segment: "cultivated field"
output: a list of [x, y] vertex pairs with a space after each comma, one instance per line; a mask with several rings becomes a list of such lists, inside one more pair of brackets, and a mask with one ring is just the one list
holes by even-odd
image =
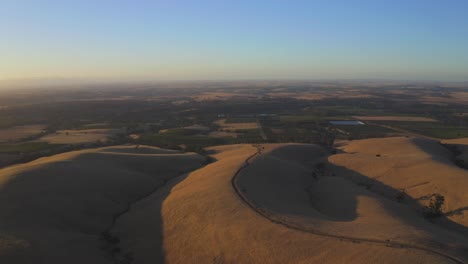
[[293, 92], [282, 91], [265, 94], [275, 98], [292, 98], [300, 100], [309, 100], [313, 101], [334, 98], [345, 98], [349, 99], [366, 98], [372, 98], [373, 96], [363, 91], [357, 90], [349, 90], [345, 91], [321, 91], [311, 92], [305, 91], [301, 92], [297, 92], [291, 93]]
[[2, 142], [15, 141], [19, 140], [35, 135], [39, 134], [44, 130], [45, 126], [43, 125], [25, 125], [23, 126], [15, 126], [10, 128], [0, 129], [0, 143]]
[[45, 135], [38, 140], [47, 142], [51, 144], [72, 144], [93, 143], [99, 141], [105, 142], [109, 136], [113, 134], [113, 130], [109, 129], [87, 129], [83, 130], [60, 130], [53, 134]]
[[368, 121], [396, 121], [415, 122], [437, 122], [437, 120], [431, 118], [423, 117], [403, 116], [351, 116], [354, 118], [359, 120]]
[[257, 129], [259, 128], [257, 123], [253, 122], [235, 123], [226, 123], [226, 119], [222, 119], [220, 120], [216, 120], [218, 121], [214, 122], [220, 126], [222, 130], [227, 131], [243, 130], [252, 129]]
[[238, 134], [234, 132], [215, 131], [209, 133], [208, 136], [217, 138], [221, 138], [230, 137], [237, 138]]
[[204, 92], [198, 95], [192, 96], [192, 98], [196, 101], [205, 101], [222, 100], [243, 99], [254, 99], [258, 97], [254, 95], [236, 92], [224, 92], [218, 91], [220, 92]]

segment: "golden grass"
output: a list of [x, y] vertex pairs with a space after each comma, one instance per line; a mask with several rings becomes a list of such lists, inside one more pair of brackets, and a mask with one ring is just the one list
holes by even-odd
[[216, 131], [214, 132], [210, 132], [208, 135], [208, 136], [218, 138], [226, 137], [230, 137], [237, 138], [238, 134], [233, 132]]
[[222, 119], [214, 122], [219, 125], [223, 131], [231, 131], [247, 129], [257, 129], [259, 128], [258, 124], [253, 122], [239, 123], [226, 123], [226, 119]]
[[[257, 151], [250, 145], [234, 145], [208, 148], [217, 161], [189, 174], [185, 179], [175, 182], [135, 205], [129, 213], [120, 218], [114, 230], [123, 240], [123, 247], [134, 253], [136, 263], [145, 263], [157, 260], [166, 263], [350, 263], [450, 263], [448, 259], [422, 251], [380, 246], [369, 243], [352, 242], [293, 229], [273, 222], [254, 211], [235, 192], [231, 183], [233, 177], [248, 157]], [[310, 167], [324, 156], [324, 151], [316, 146], [292, 144], [265, 145], [267, 154], [258, 158], [240, 175], [242, 191], [266, 210], [271, 210], [283, 221], [296, 221], [324, 231], [354, 233], [358, 235], [372, 235], [384, 239], [407, 232], [415, 237], [424, 239], [430, 236], [399, 219], [407, 212], [402, 208], [394, 208], [389, 212], [381, 207], [385, 200], [344, 180], [334, 181], [328, 177], [315, 187], [317, 192], [321, 190], [317, 203], [323, 203], [322, 208], [332, 207], [323, 213], [310, 206], [309, 198], [304, 191], [308, 183], [314, 183]], [[344, 197], [356, 197], [358, 221], [335, 221], [332, 210], [339, 214], [347, 214], [354, 209], [349, 207], [350, 201], [340, 197], [341, 191], [349, 189], [350, 194]], [[340, 202], [343, 208], [344, 212], [339, 209]]]
[[200, 167], [205, 161], [204, 157], [193, 153], [183, 153], [151, 147], [120, 146], [76, 151], [39, 159], [29, 163], [8, 167], [0, 170], [0, 263], [14, 264], [19, 263], [113, 263], [102, 247], [104, 242], [99, 239], [100, 233], [110, 226], [115, 215], [128, 209], [128, 205], [150, 193], [153, 189], [164, 184], [168, 180], [183, 173]]
[[[340, 148], [344, 153], [328, 156], [328, 150], [310, 144], [265, 144], [261, 156], [251, 159], [258, 149], [251, 145], [235, 145], [211, 147], [206, 150], [215, 161], [203, 167], [205, 157], [195, 154], [144, 146], [120, 146], [69, 152], [0, 170], [0, 263], [34, 263], [40, 260], [45, 263], [115, 263], [103, 248], [98, 234], [111, 225], [113, 216], [124, 211], [111, 230], [122, 241], [117, 245], [124, 253], [131, 252], [136, 263], [454, 263], [448, 258], [412, 247], [431, 248], [467, 261], [466, 213], [447, 217], [460, 226], [456, 232], [450, 231], [446, 221], [432, 223], [422, 218], [415, 208], [425, 203], [423, 196], [437, 191], [446, 197], [445, 211], [467, 206], [467, 172], [453, 165], [448, 151], [435, 141], [422, 139], [401, 137], [393, 138], [343, 141]], [[403, 188], [414, 202], [397, 203], [394, 199], [394, 192]], [[317, 164], [327, 162], [326, 167], [317, 174]], [[391, 247], [397, 242], [409, 245], [404, 247]], [[185, 176], [174, 178], [186, 171], [192, 171]]]
[[[454, 165], [451, 159], [452, 154], [435, 140], [398, 137], [397, 138], [375, 139], [352, 141], [339, 148], [350, 154], [341, 154], [330, 157], [330, 162], [336, 165], [359, 173], [371, 179], [376, 179], [380, 182], [397, 190], [404, 189], [408, 195], [419, 202], [423, 207], [428, 201], [420, 198], [437, 192], [445, 196], [446, 200], [444, 211], [451, 212], [468, 206], [468, 193], [466, 189], [468, 185], [468, 172]], [[468, 228], [468, 211], [463, 213], [450, 215], [449, 219]]]

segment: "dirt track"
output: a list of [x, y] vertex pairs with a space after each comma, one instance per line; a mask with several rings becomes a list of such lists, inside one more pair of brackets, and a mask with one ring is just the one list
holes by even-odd
[[238, 169], [231, 179], [231, 183], [233, 188], [241, 200], [258, 214], [273, 223], [302, 232], [310, 233], [315, 235], [337, 239], [341, 241], [346, 241], [352, 243], [363, 243], [383, 246], [395, 248], [403, 248], [424, 251], [430, 254], [438, 255], [448, 259], [456, 263], [462, 264], [466, 262], [456, 257], [447, 254], [441, 251], [429, 248], [398, 242], [387, 240], [372, 239], [366, 238], [347, 236], [343, 236], [326, 233], [318, 230], [307, 229], [282, 221], [276, 217], [266, 209], [258, 207], [247, 197], [243, 193], [237, 183], [237, 181], [243, 170], [249, 166], [256, 157], [262, 155], [263, 146], [259, 145], [252, 145], [257, 148], [257, 152], [246, 159], [244, 164]]

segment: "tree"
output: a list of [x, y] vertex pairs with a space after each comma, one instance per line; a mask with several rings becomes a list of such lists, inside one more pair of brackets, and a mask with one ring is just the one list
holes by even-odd
[[445, 200], [445, 197], [438, 193], [437, 193], [430, 195], [430, 200], [429, 204], [425, 207], [425, 217], [428, 218], [434, 218], [442, 216], [443, 214], [442, 208]]

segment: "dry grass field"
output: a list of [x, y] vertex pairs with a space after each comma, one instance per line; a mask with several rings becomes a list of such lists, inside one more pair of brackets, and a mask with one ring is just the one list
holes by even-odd
[[234, 132], [215, 131], [209, 133], [208, 136], [217, 138], [230, 137], [237, 138], [238, 136], [238, 134]]
[[[418, 138], [397, 137], [393, 138], [339, 141], [339, 154], [330, 155], [328, 149], [309, 144], [295, 144], [231, 145], [206, 148], [213, 161], [205, 166], [205, 157], [195, 154], [142, 146], [120, 146], [69, 152], [0, 170], [0, 263], [7, 263], [70, 263], [360, 263], [464, 263], [468, 260], [467, 201], [468, 172], [452, 164], [450, 152], [436, 141]], [[428, 203], [428, 196], [436, 191], [445, 197], [442, 217], [428, 221], [419, 211]], [[107, 229], [112, 235], [107, 242], [98, 234]], [[406, 192], [403, 200], [396, 199], [401, 190]]]
[[29, 163], [8, 167], [0, 170], [0, 263], [58, 263], [115, 263], [104, 249], [105, 243], [100, 238], [100, 233], [111, 226], [114, 216], [127, 210], [129, 204], [143, 197], [172, 178], [200, 167], [205, 161], [204, 157], [193, 153], [182, 153], [149, 147], [122, 146], [76, 151], [39, 159]]
[[84, 130], [60, 130], [53, 134], [45, 135], [38, 140], [47, 142], [51, 144], [72, 144], [93, 143], [99, 141], [105, 142], [109, 136], [113, 134], [113, 130], [109, 129], [86, 129]]
[[428, 103], [439, 103], [448, 104], [453, 103], [464, 104], [468, 103], [468, 92], [462, 91], [464, 92], [452, 92], [448, 94], [448, 95], [444, 97], [432, 96], [428, 95], [426, 96], [422, 96], [421, 100]]
[[226, 123], [226, 119], [222, 119], [215, 122], [215, 123], [219, 125], [223, 131], [233, 131], [238, 130], [253, 129], [257, 129], [259, 128], [258, 124], [254, 122], [236, 123]]
[[395, 194], [383, 187], [387, 186], [394, 190], [403, 190], [414, 202], [413, 206], [423, 206], [428, 204], [427, 196], [433, 193], [441, 193], [445, 198], [444, 210], [447, 214], [447, 218], [451, 221], [466, 228], [468, 227], [468, 211], [463, 208], [468, 208], [468, 194], [466, 190], [468, 183], [468, 172], [456, 166], [452, 160], [452, 154], [435, 140], [416, 138], [397, 137], [382, 139], [372, 139], [353, 141], [345, 144], [340, 148], [347, 153], [330, 156], [329, 161], [336, 166], [337, 174], [342, 170], [350, 170], [356, 173], [351, 178], [361, 176], [374, 180], [372, 184], [375, 192], [380, 192], [389, 197]]
[[41, 133], [45, 127], [44, 125], [26, 125], [24, 126], [16, 126], [9, 128], [4, 129], [0, 129], [0, 143], [3, 142], [14, 141], [22, 139], [31, 136]]
[[[122, 240], [123, 246], [134, 254], [134, 263], [162, 262], [167, 263], [412, 263], [457, 263], [457, 259], [467, 260], [466, 249], [467, 238], [461, 234], [431, 223], [422, 218], [408, 205], [394, 202], [354, 182], [348, 172], [338, 177], [329, 172], [314, 178], [312, 174], [316, 165], [326, 159], [325, 150], [313, 145], [286, 144], [264, 145], [263, 154], [254, 159], [250, 158], [258, 150], [248, 145], [239, 145], [215, 147], [209, 149], [217, 161], [191, 173], [185, 179], [178, 179], [134, 206], [130, 212], [119, 219], [114, 230]], [[446, 197], [451, 201], [458, 198]], [[246, 167], [246, 159], [250, 165]]]
[[[415, 141], [422, 144], [422, 149], [410, 140], [397, 138], [387, 140], [364, 142], [356, 141], [342, 148], [351, 154], [332, 155], [327, 160], [331, 163], [321, 172], [314, 171], [314, 164], [322, 163], [324, 150], [310, 145], [292, 145], [281, 147], [272, 146], [266, 147], [267, 154], [259, 157], [239, 178], [239, 186], [249, 201], [269, 218], [294, 228], [315, 234], [378, 244], [379, 241], [390, 246], [395, 243], [409, 249], [413, 246], [450, 254], [466, 261], [468, 257], [468, 248], [466, 212], [453, 215], [449, 213], [466, 207], [468, 199], [464, 190], [468, 184], [468, 173], [450, 163], [448, 153], [435, 142]], [[449, 214], [446, 219], [439, 219], [436, 225], [425, 220], [419, 211], [420, 205], [424, 205], [428, 202], [422, 198], [436, 191], [444, 195], [447, 205], [443, 210]], [[410, 261], [406, 251], [392, 253], [403, 258], [405, 263], [425, 263], [431, 260], [414, 259]], [[397, 202], [395, 198], [401, 189], [405, 189], [408, 197], [404, 203]], [[428, 252], [418, 251], [428, 259], [436, 256]], [[364, 263], [369, 260], [364, 253], [358, 263]], [[436, 154], [441, 160], [433, 160]], [[382, 156], [376, 157], [377, 149]], [[436, 263], [437, 257], [430, 261]], [[373, 174], [377, 170], [380, 174]]]

